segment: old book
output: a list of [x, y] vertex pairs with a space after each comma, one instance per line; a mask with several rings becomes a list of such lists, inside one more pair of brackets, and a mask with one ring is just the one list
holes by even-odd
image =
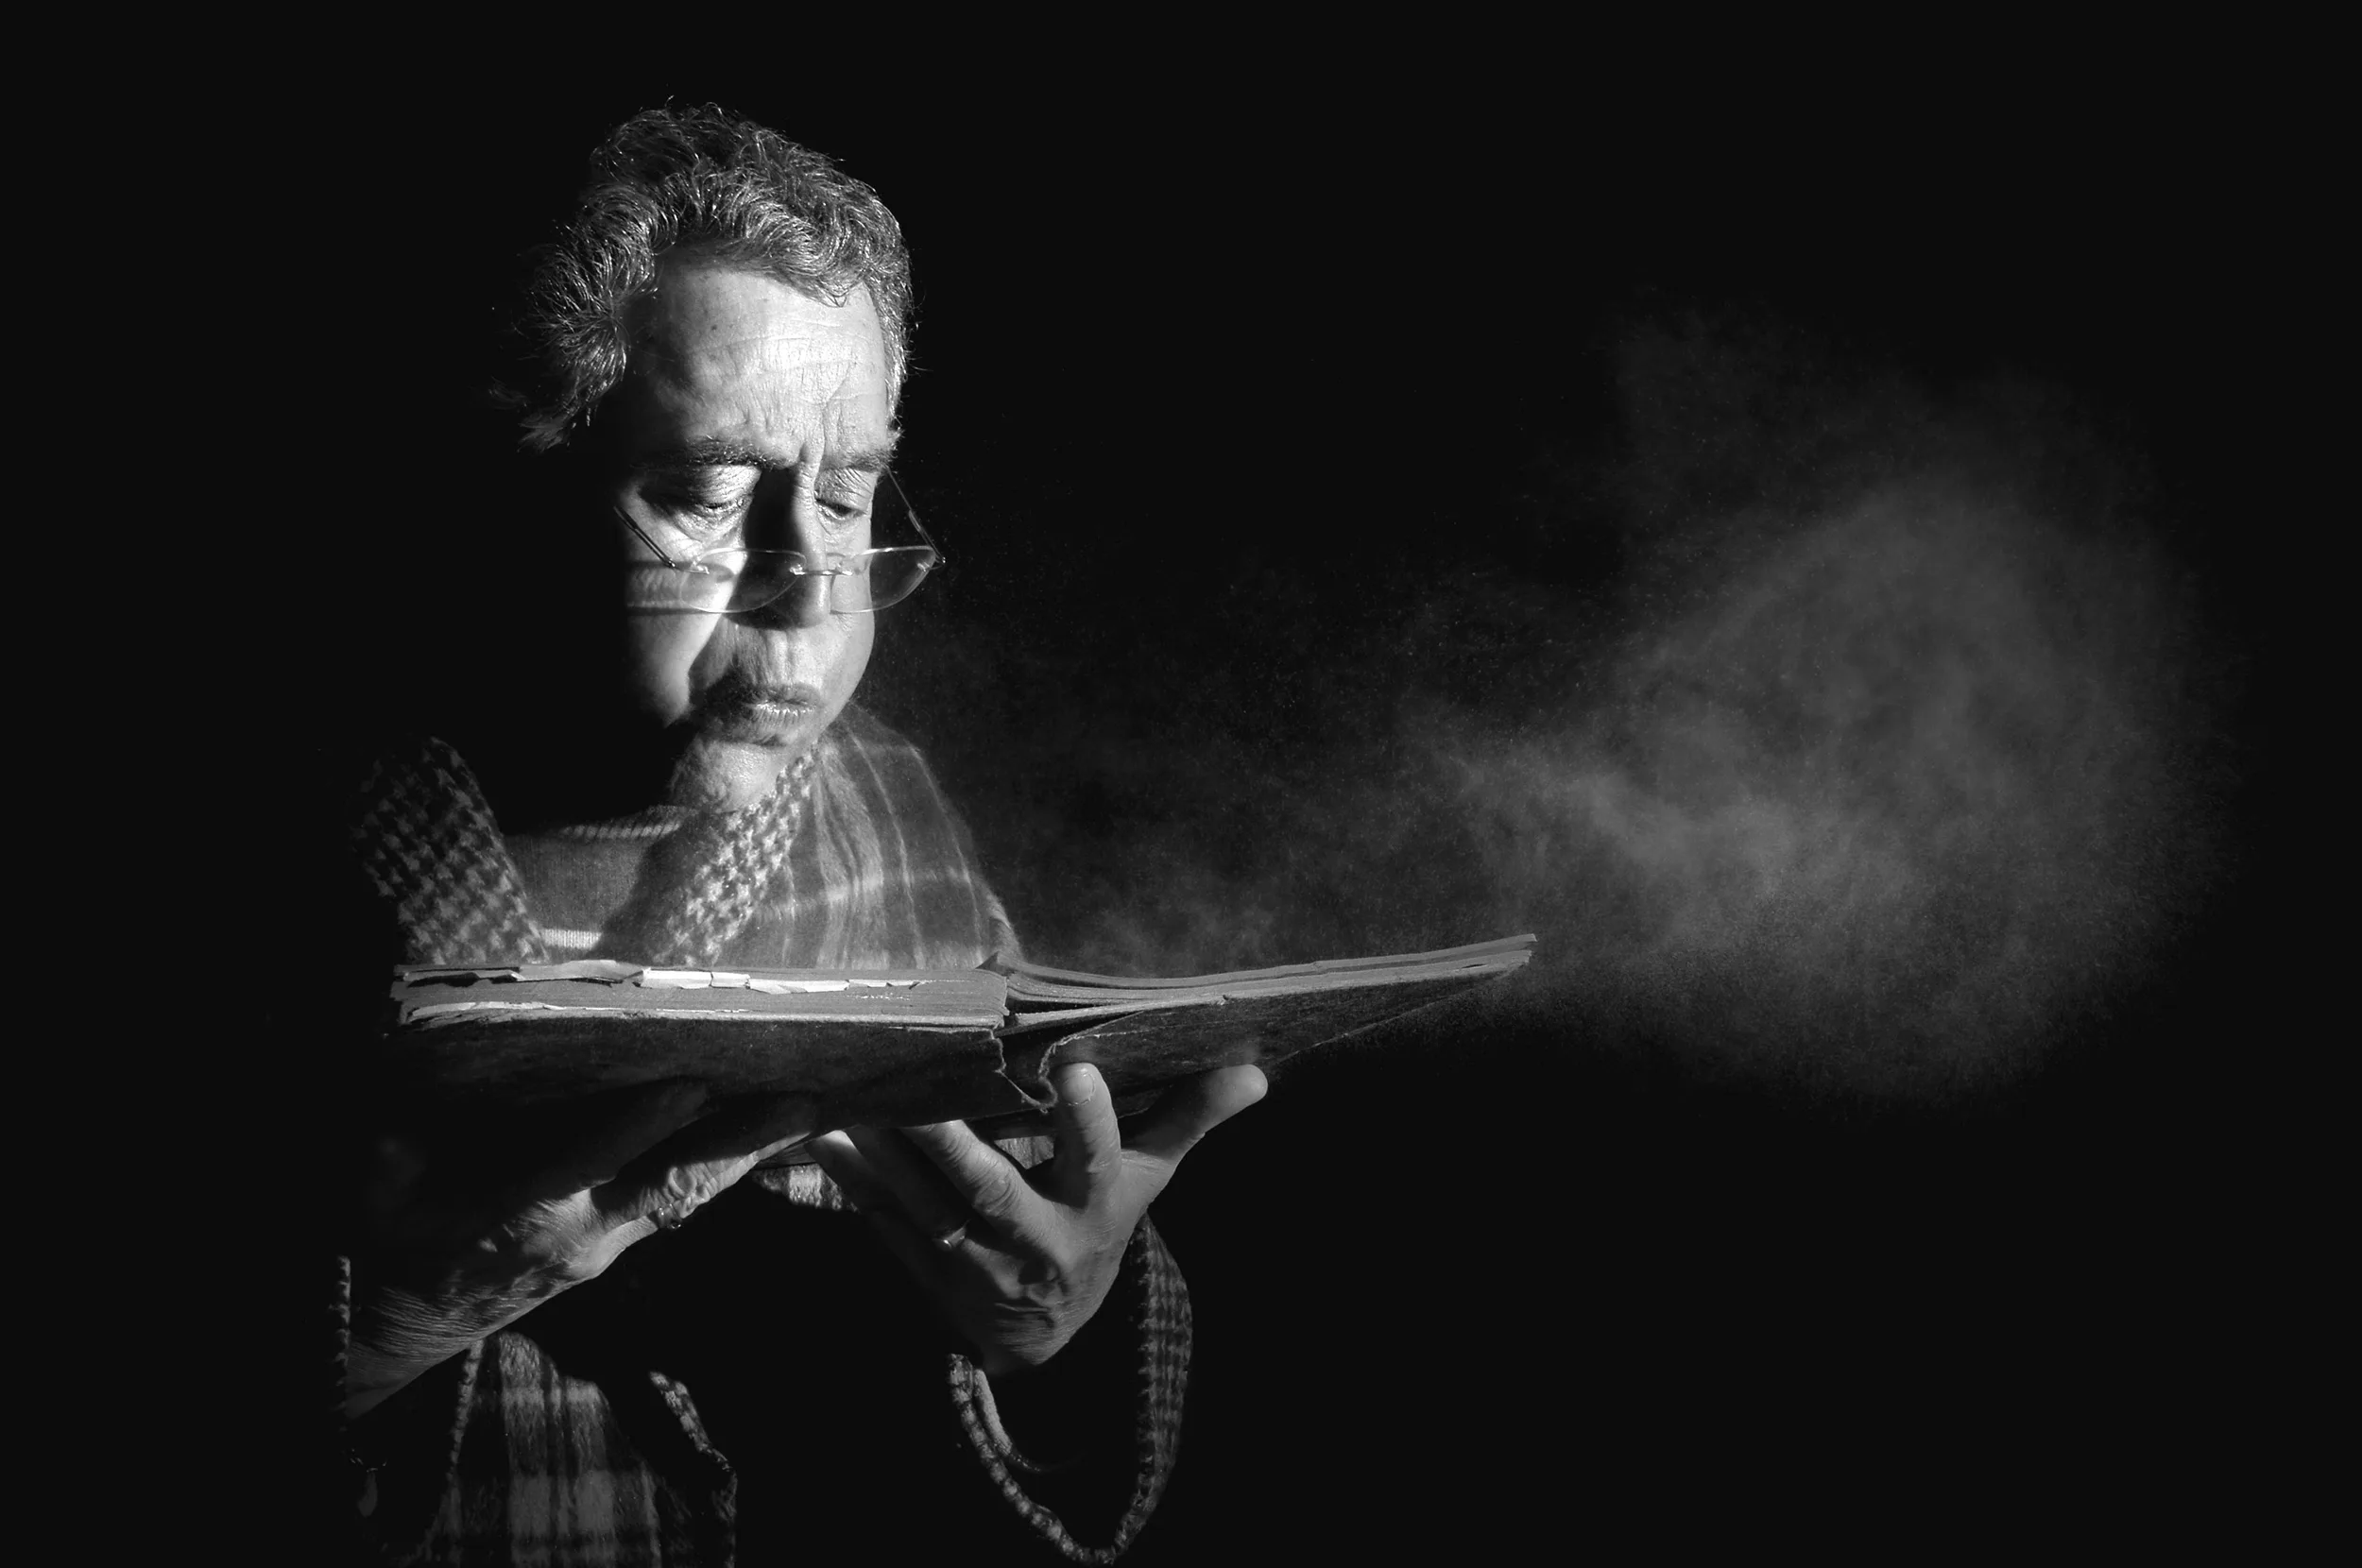
[[602, 961], [535, 966], [401, 969], [393, 982], [386, 1037], [372, 1089], [382, 1102], [469, 1120], [514, 1116], [683, 1079], [704, 1085], [717, 1107], [788, 1092], [813, 1096], [820, 1128], [967, 1120], [998, 1136], [1041, 1129], [1052, 1069], [1065, 1061], [1091, 1061], [1107, 1080], [1121, 1115], [1138, 1112], [1172, 1082], [1217, 1066], [1254, 1063], [1275, 1075], [1298, 1053], [1349, 1038], [1524, 966], [1535, 939], [1527, 935], [1434, 952], [1303, 963], [1238, 973], [1180, 978], [1115, 978], [1015, 963], [1004, 971], [722, 971], [662, 969]]

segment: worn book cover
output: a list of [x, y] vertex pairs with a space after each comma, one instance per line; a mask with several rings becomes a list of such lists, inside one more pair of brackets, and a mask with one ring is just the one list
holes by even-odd
[[1064, 1061], [1091, 1061], [1105, 1077], [1121, 1115], [1138, 1111], [1172, 1082], [1218, 1066], [1254, 1063], [1275, 1076], [1298, 1053], [1346, 1039], [1524, 966], [1535, 941], [1528, 935], [1427, 953], [1327, 961], [1219, 975], [1173, 978], [1104, 977], [1013, 962], [998, 970], [843, 972], [665, 969], [605, 961], [539, 965], [400, 969], [394, 979], [375, 1086], [391, 1104], [466, 1117], [556, 1112], [571, 1103], [682, 1080], [704, 1084], [718, 1107], [789, 1092], [813, 1096], [821, 1128], [970, 1120], [1001, 1136], [1038, 1129], [1052, 1069]]

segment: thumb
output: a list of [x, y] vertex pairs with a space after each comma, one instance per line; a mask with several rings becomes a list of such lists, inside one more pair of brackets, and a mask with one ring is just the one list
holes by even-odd
[[1169, 1090], [1124, 1141], [1128, 1150], [1175, 1167], [1197, 1142], [1215, 1127], [1260, 1100], [1268, 1091], [1268, 1081], [1259, 1066], [1245, 1065], [1222, 1068], [1193, 1077]]

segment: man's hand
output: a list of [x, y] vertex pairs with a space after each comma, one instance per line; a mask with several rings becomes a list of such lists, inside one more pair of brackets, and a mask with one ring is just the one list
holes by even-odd
[[1105, 1300], [1138, 1219], [1204, 1133], [1261, 1099], [1268, 1085], [1260, 1069], [1246, 1065], [1209, 1072], [1171, 1089], [1126, 1139], [1100, 1073], [1087, 1064], [1070, 1064], [1055, 1072], [1054, 1157], [1027, 1171], [958, 1121], [895, 1132], [864, 1129], [828, 1133], [813, 1144], [813, 1154], [978, 1355], [990, 1376], [1039, 1366], [1065, 1345]]
[[[369, 1234], [356, 1259], [356, 1296], [348, 1361], [348, 1417], [357, 1417], [467, 1345], [506, 1326], [559, 1292], [600, 1275], [629, 1245], [683, 1220], [770, 1154], [809, 1135], [813, 1118], [809, 1099], [784, 1096], [753, 1116], [732, 1116], [727, 1127], [691, 1128], [703, 1112], [705, 1093], [692, 1084], [645, 1092], [543, 1168], [492, 1189], [455, 1190], [409, 1145], [383, 1144], [364, 1197]], [[752, 1152], [713, 1153], [721, 1146]]]

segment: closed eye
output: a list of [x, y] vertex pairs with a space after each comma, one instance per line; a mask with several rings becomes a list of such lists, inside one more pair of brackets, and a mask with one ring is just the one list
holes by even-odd
[[854, 528], [869, 512], [877, 480], [874, 474], [849, 469], [832, 469], [822, 472], [815, 487], [815, 499], [830, 534], [843, 534]]
[[642, 501], [674, 525], [701, 541], [709, 541], [741, 522], [753, 501], [755, 473], [746, 470], [707, 469], [667, 474], [642, 486]]

